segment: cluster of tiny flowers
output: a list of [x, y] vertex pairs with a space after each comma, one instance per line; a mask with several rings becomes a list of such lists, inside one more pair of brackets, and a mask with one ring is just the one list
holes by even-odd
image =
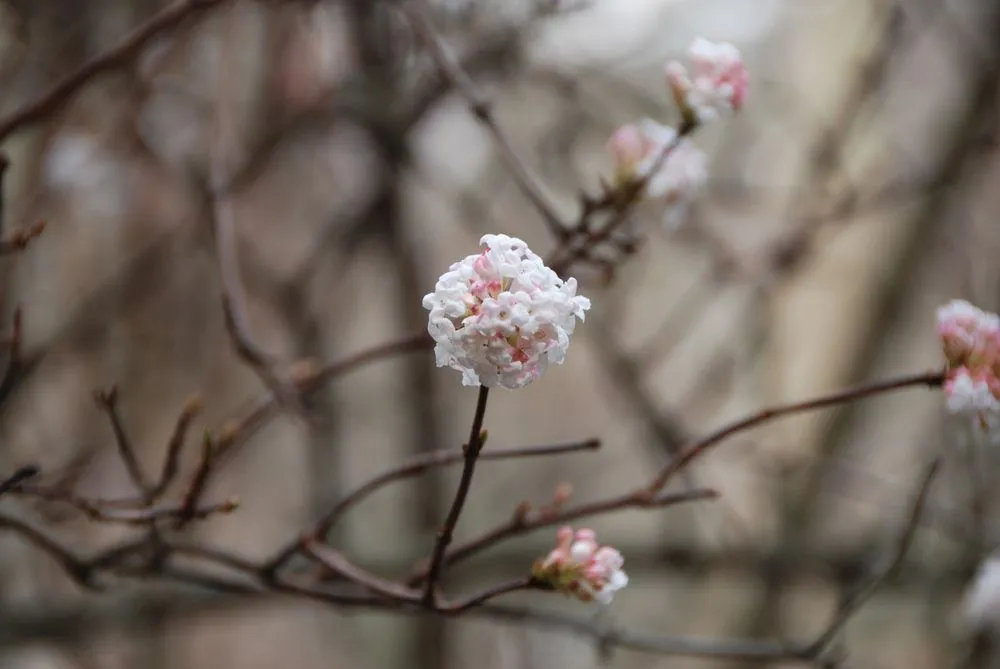
[[464, 385], [515, 389], [523, 387], [540, 377], [551, 363], [562, 364], [578, 317], [582, 322], [591, 300], [576, 294], [576, 279], [561, 280], [522, 240], [502, 235], [484, 235], [480, 242], [485, 250], [455, 263], [438, 279], [434, 291], [423, 298], [423, 307], [429, 311], [428, 331], [436, 342], [435, 353], [437, 365], [450, 367], [462, 372]]
[[[688, 207], [701, 192], [708, 179], [708, 160], [705, 154], [686, 138], [677, 139], [677, 130], [650, 119], [642, 119], [639, 123], [623, 125], [614, 132], [607, 145], [615, 165], [615, 186], [619, 188], [641, 179], [647, 179], [641, 198], [665, 204], [663, 220], [668, 229], [676, 229], [686, 216]], [[667, 81], [675, 100], [688, 123], [694, 125], [718, 118], [722, 112], [730, 113], [742, 109], [748, 89], [748, 75], [738, 50], [730, 44], [718, 44], [699, 38], [690, 46], [691, 74], [680, 62], [672, 61], [666, 65]]]
[[684, 65], [677, 61], [670, 61], [665, 68], [667, 82], [676, 101], [684, 113], [703, 123], [716, 119], [721, 115], [739, 111], [744, 104], [749, 86], [749, 75], [739, 52], [732, 44], [716, 43], [700, 38], [694, 41], [687, 52], [692, 66], [690, 74]]
[[656, 200], [666, 205], [665, 223], [671, 228], [676, 228], [683, 219], [689, 205], [698, 195], [708, 180], [707, 156], [686, 138], [676, 139], [676, 130], [650, 119], [642, 119], [639, 123], [622, 126], [611, 137], [608, 147], [615, 163], [615, 183], [620, 187], [631, 181], [648, 178], [642, 196], [646, 199]]
[[557, 546], [543, 559], [536, 561], [532, 571], [533, 578], [538, 582], [547, 584], [557, 591], [573, 596], [585, 602], [597, 601], [606, 605], [611, 603], [614, 593], [628, 584], [628, 577], [622, 569], [624, 560], [620, 553], [612, 547], [598, 545], [594, 530], [582, 529], [575, 531], [569, 526], [560, 529], [557, 534]]
[[992, 432], [994, 428], [1000, 426], [1000, 317], [984, 311], [965, 301], [955, 300], [937, 310], [937, 328], [948, 367], [944, 387], [949, 413], [973, 417], [983, 429]]

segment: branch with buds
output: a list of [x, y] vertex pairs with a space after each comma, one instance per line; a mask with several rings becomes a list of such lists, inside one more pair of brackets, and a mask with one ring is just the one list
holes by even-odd
[[[98, 588], [104, 575], [141, 582], [153, 579], [226, 593], [271, 594], [321, 601], [329, 605], [441, 616], [468, 614], [564, 628], [594, 637], [604, 646], [621, 646], [662, 653], [758, 661], [801, 660], [828, 665], [830, 647], [846, 622], [898, 568], [907, 553], [939, 465], [933, 462], [918, 486], [905, 528], [886, 567], [843, 603], [823, 633], [807, 644], [654, 638], [635, 633], [605, 629], [559, 614], [497, 602], [513, 593], [560, 594], [600, 606], [612, 606], [615, 596], [633, 581], [625, 572], [627, 556], [582, 524], [595, 516], [632, 510], [657, 511], [718, 498], [726, 491], [696, 487], [679, 493], [666, 489], [678, 474], [730, 438], [780, 418], [916, 387], [943, 388], [948, 410], [964, 417], [984, 439], [996, 442], [1000, 416], [1000, 319], [964, 302], [951, 303], [937, 314], [947, 368], [868, 384], [800, 402], [766, 408], [690, 441], [658, 473], [613, 496], [572, 503], [573, 485], [562, 483], [546, 505], [517, 504], [507, 521], [461, 542], [453, 541], [479, 468], [497, 460], [574, 456], [601, 448], [599, 439], [527, 448], [497, 448], [487, 436], [490, 393], [519, 390], [537, 382], [568, 357], [571, 338], [593, 305], [571, 273], [578, 263], [598, 261], [603, 246], [627, 255], [637, 242], [619, 233], [640, 206], [650, 206], [670, 229], [678, 227], [708, 178], [707, 158], [692, 140], [697, 128], [740, 111], [747, 99], [748, 73], [736, 48], [697, 39], [689, 50], [691, 70], [673, 60], [665, 66], [665, 79], [680, 117], [676, 128], [645, 118], [613, 130], [607, 147], [615, 167], [597, 195], [581, 194], [579, 215], [566, 221], [504, 132], [488, 99], [449, 51], [420, 0], [406, 0], [401, 8], [434, 62], [490, 134], [521, 192], [534, 206], [558, 244], [548, 260], [533, 252], [523, 240], [504, 234], [484, 234], [477, 251], [452, 264], [422, 301], [428, 313], [427, 331], [328, 364], [301, 360], [279, 375], [275, 358], [257, 345], [251, 331], [238, 261], [232, 208], [224, 188], [223, 146], [213, 146], [213, 219], [226, 328], [236, 353], [262, 377], [269, 389], [242, 414], [202, 435], [196, 467], [182, 478], [180, 461], [202, 401], [194, 396], [179, 411], [157, 476], [151, 476], [142, 465], [116, 388], [94, 393], [95, 403], [108, 419], [117, 453], [135, 492], [127, 498], [84, 497], [67, 481], [42, 482], [48, 473], [26, 464], [0, 481], [0, 496], [72, 508], [88, 520], [131, 527], [135, 535], [84, 555], [45, 529], [0, 512], [0, 528], [15, 534], [56, 561], [81, 587]], [[268, 559], [251, 561], [234, 549], [214, 548], [187, 540], [185, 532], [193, 522], [239, 511], [238, 499], [212, 500], [212, 481], [238, 454], [241, 446], [286, 408], [300, 408], [323, 387], [355, 370], [394, 356], [431, 352], [438, 366], [460, 372], [462, 385], [478, 389], [467, 442], [459, 449], [423, 454], [360, 483]], [[461, 465], [460, 480], [426, 557], [402, 573], [384, 576], [354, 562], [330, 539], [331, 531], [360, 501], [389, 485], [450, 465]], [[84, 64], [35, 101], [0, 122], [0, 139], [54, 112], [97, 73], [129, 63], [150, 40], [224, 0], [180, 0], [158, 14], [109, 51]], [[509, 582], [482, 585], [460, 596], [448, 592], [448, 569], [513, 538], [555, 527], [554, 545]], [[11, 331], [3, 340], [7, 361], [0, 382], [0, 404], [18, 371], [22, 334], [21, 312], [15, 309]], [[44, 227], [40, 222], [0, 238], [0, 255], [24, 250]]]

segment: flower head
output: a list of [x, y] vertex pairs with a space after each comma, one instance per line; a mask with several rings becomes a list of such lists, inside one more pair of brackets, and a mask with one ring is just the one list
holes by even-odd
[[588, 298], [576, 295], [577, 284], [574, 278], [563, 281], [519, 239], [502, 235], [484, 235], [479, 243], [486, 249], [453, 264], [438, 280], [434, 291], [423, 298], [423, 307], [429, 311], [428, 331], [436, 342], [435, 353], [438, 366], [447, 366], [462, 372], [464, 385], [498, 386], [509, 389], [520, 388], [541, 377], [550, 362], [562, 364], [578, 317], [582, 322], [591, 303]]
[[944, 387], [949, 413], [966, 416], [973, 419], [975, 425], [989, 434], [995, 433], [1000, 426], [1000, 316], [986, 312], [963, 300], [955, 300], [937, 310], [937, 328], [948, 367]]
[[722, 114], [738, 112], [745, 102], [749, 84], [749, 76], [738, 49], [729, 43], [714, 43], [699, 37], [690, 46], [688, 52], [692, 67], [690, 74], [684, 65], [677, 61], [669, 61], [665, 68], [667, 82], [676, 101], [686, 116], [697, 122], [703, 123], [713, 120]]
[[614, 547], [598, 545], [594, 531], [589, 529], [574, 530], [568, 526], [560, 529], [557, 534], [557, 546], [543, 559], [537, 560], [531, 573], [536, 580], [547, 584], [556, 590], [576, 597], [584, 602], [597, 601], [605, 605], [611, 603], [614, 593], [628, 584], [628, 577], [622, 569], [625, 560]]
[[1000, 360], [1000, 316], [986, 312], [963, 300], [955, 300], [937, 310], [937, 328], [949, 366], [994, 367]]
[[615, 172], [616, 184], [620, 186], [636, 179], [649, 178], [642, 196], [646, 199], [656, 200], [666, 205], [664, 221], [671, 228], [676, 228], [684, 217], [688, 207], [701, 191], [708, 179], [707, 156], [686, 138], [678, 139], [674, 129], [647, 118], [633, 124], [622, 126], [614, 133], [608, 143], [608, 147], [615, 161]]

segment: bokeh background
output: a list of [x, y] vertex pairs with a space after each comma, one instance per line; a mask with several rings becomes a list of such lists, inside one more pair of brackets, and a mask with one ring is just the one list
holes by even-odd
[[[690, 438], [758, 408], [941, 365], [933, 309], [956, 296], [996, 310], [1000, 296], [1000, 161], [997, 154], [1000, 10], [994, 0], [594, 0], [538, 15], [549, 4], [519, 0], [440, 0], [434, 20], [491, 101], [507, 136], [568, 220], [612, 166], [603, 145], [615, 126], [645, 116], [676, 123], [661, 69], [697, 36], [738, 45], [752, 74], [750, 100], [740, 115], [699, 131], [694, 141], [711, 155], [711, 182], [681, 231], [671, 233], [639, 215], [631, 229], [642, 241], [607, 283], [593, 266], [573, 270], [595, 307], [574, 337], [567, 362], [525, 390], [493, 393], [487, 418], [491, 445], [537, 445], [600, 437], [604, 448], [591, 454], [481, 465], [457, 534], [460, 540], [506, 520], [521, 500], [544, 505], [561, 482], [572, 484], [574, 502], [597, 499], [633, 488]], [[176, 415], [191, 392], [205, 397], [196, 430], [219, 427], [262, 391], [260, 381], [236, 356], [225, 331], [206, 192], [215, 170], [213, 146], [225, 153], [251, 325], [259, 344], [286, 359], [336, 359], [425, 329], [421, 299], [449, 263], [472, 252], [484, 232], [516, 234], [543, 255], [556, 244], [506, 171], [488, 135], [445, 83], [392, 3], [375, 1], [361, 30], [346, 3], [230, 0], [156, 40], [133, 62], [96, 78], [65, 105], [5, 139], [7, 228], [42, 218], [49, 227], [24, 253], [0, 259], [4, 320], [21, 304], [29, 369], [1, 404], [0, 459], [9, 468], [31, 461], [54, 473], [77, 467], [79, 492], [107, 498], [131, 492], [106, 419], [94, 406], [92, 390], [118, 385], [124, 419], [148, 471], [159, 467]], [[915, 390], [785, 420], [729, 440], [690, 471], [695, 482], [721, 491], [721, 501], [598, 517], [589, 524], [624, 553], [631, 583], [599, 623], [675, 636], [806, 640], [823, 629], [838, 601], [888, 556], [925, 462], [943, 452], [945, 465], [904, 566], [848, 624], [843, 638], [853, 667], [945, 667], [964, 654], [960, 597], [991, 536], [989, 523], [976, 534], [969, 501], [997, 472], [988, 457], [969, 467], [938, 392]], [[279, 599], [143, 610], [128, 584], [100, 595], [80, 592], [52, 561], [14, 537], [0, 537], [0, 664], [11, 667], [344, 668], [723, 667], [745, 663], [603, 649], [593, 639], [536, 625], [349, 611]], [[338, 379], [314, 401], [312, 423], [282, 416], [258, 434], [207, 493], [212, 500], [239, 495], [243, 508], [190, 529], [196, 540], [264, 559], [353, 485], [416, 453], [463, 443], [477, 395], [427, 353], [392, 358]], [[0, 114], [10, 114], [165, 5], [131, 0], [5, 0], [0, 9]], [[332, 542], [381, 575], [403, 574], [428, 551], [454, 490], [458, 471], [436, 471], [377, 493], [336, 528]], [[554, 541], [545, 530], [507, 542], [449, 573], [447, 587], [457, 592], [523, 573]], [[4, 499], [5, 511], [42, 522], [84, 553], [122, 538], [124, 530], [86, 521], [62, 508]], [[595, 610], [540, 592], [511, 599], [592, 616]]]

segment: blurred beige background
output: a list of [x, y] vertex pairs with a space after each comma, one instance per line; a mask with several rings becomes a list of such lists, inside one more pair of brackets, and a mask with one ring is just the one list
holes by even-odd
[[[595, 307], [574, 338], [567, 362], [524, 391], [493, 393], [487, 418], [491, 444], [518, 446], [600, 437], [605, 447], [585, 455], [481, 465], [458, 539], [504, 521], [523, 498], [543, 504], [564, 480], [580, 502], [628, 490], [667, 460], [679, 441], [769, 404], [803, 399], [861, 381], [935, 368], [941, 361], [934, 333], [934, 307], [957, 296], [994, 310], [998, 304], [997, 10], [989, 0], [594, 0], [591, 7], [536, 21], [529, 2], [440, 1], [437, 19], [462, 55], [495, 46], [474, 68], [510, 138], [569, 220], [581, 189], [592, 191], [611, 167], [602, 145], [615, 126], [643, 115], [674, 122], [660, 68], [698, 36], [737, 44], [751, 69], [751, 99], [740, 117], [706, 128], [694, 141], [711, 154], [712, 181], [683, 232], [670, 236], [645, 219], [635, 221], [644, 242], [606, 287], [588, 267], [576, 272]], [[420, 299], [450, 262], [471, 252], [485, 231], [519, 235], [541, 254], [554, 246], [540, 219], [507, 175], [488, 137], [456, 95], [441, 95], [416, 116], [411, 101], [426, 88], [433, 68], [392, 11], [379, 27], [399, 88], [366, 88], [346, 12], [338, 3], [232, 1], [152, 44], [134, 65], [97, 79], [59, 113], [8, 138], [7, 226], [44, 217], [50, 227], [24, 254], [1, 260], [4, 309], [24, 305], [26, 351], [45, 355], [0, 410], [0, 438], [7, 467], [32, 459], [54, 472], [92, 452], [80, 491], [109, 497], [129, 492], [107, 424], [90, 399], [93, 388], [118, 385], [125, 419], [149, 471], [158, 468], [177, 412], [192, 391], [206, 398], [197, 430], [219, 426], [260, 392], [259, 380], [236, 358], [226, 337], [204, 194], [219, 113], [228, 120], [240, 258], [257, 341], [282, 357], [335, 359], [425, 328]], [[631, 583], [608, 615], [613, 625], [673, 635], [807, 639], [822, 628], [837, 602], [889, 548], [926, 458], [945, 451], [947, 465], [906, 566], [846, 628], [853, 667], [942, 667], [962, 652], [955, 603], [977, 557], [945, 518], [966, 519], [970, 481], [937, 393], [918, 390], [789, 419], [728, 441], [693, 468], [696, 481], [722, 491], [722, 501], [659, 511], [630, 511], [594, 519], [590, 526], [623, 551]], [[603, 658], [589, 638], [479, 619], [444, 621], [282, 603], [156, 620], [137, 634], [105, 630], [80, 643], [51, 646], [3, 636], [2, 663], [12, 667], [379, 667], [443, 668], [735, 666], [719, 662], [617, 651]], [[462, 443], [476, 394], [426, 354], [384, 361], [338, 380], [319, 400], [317, 425], [281, 418], [263, 430], [208, 493], [213, 500], [239, 494], [244, 507], [192, 530], [197, 539], [263, 559], [350, 486], [417, 452]], [[0, 112], [8, 114], [153, 13], [160, 3], [7, 0], [0, 13]], [[400, 574], [428, 550], [458, 479], [450, 469], [380, 491], [337, 528], [336, 543], [378, 574]], [[0, 619], [78, 598], [55, 566], [15, 539], [0, 538]], [[447, 586], [456, 591], [522, 573], [553, 541], [543, 530], [500, 546], [454, 571]], [[11, 511], [50, 522], [82, 549], [115, 540], [120, 530], [6, 500]], [[413, 122], [399, 174], [358, 118]], [[541, 593], [512, 599], [586, 614], [594, 611]]]

